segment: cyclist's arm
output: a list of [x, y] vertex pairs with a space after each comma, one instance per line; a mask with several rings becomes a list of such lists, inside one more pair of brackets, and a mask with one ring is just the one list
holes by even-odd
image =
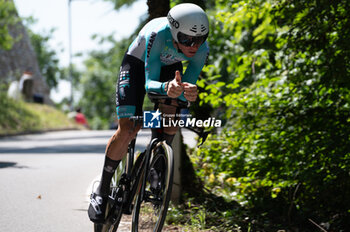
[[[203, 44], [204, 48], [200, 49], [196, 55], [191, 59], [187, 68], [182, 78], [182, 82], [184, 83], [185, 82], [193, 84], [197, 84], [196, 83], [198, 79], [199, 75], [203, 68], [207, 59], [208, 53], [209, 52], [208, 47], [206, 44]], [[181, 101], [186, 99], [183, 94], [179, 97]]]
[[162, 35], [160, 34], [154, 34], [152, 37], [152, 35], [148, 38], [146, 42], [145, 63], [145, 88], [147, 92], [156, 92], [162, 94], [166, 94], [164, 90], [164, 83], [160, 82], [159, 80], [161, 68], [160, 54], [163, 46], [165, 46], [163, 44], [164, 38], [162, 41]]
[[202, 62], [198, 63], [194, 61], [190, 61], [188, 66], [182, 78], [182, 82], [184, 83], [185, 82], [193, 84], [196, 84], [198, 77], [204, 65], [204, 62]]

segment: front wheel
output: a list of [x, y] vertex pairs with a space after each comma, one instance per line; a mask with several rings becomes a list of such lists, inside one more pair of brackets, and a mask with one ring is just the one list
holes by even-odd
[[135, 206], [133, 210], [132, 232], [141, 231], [148, 231], [161, 232], [166, 216], [171, 195], [172, 188], [174, 167], [173, 154], [171, 147], [164, 142], [159, 142], [152, 152], [152, 159], [148, 168], [144, 170], [148, 172], [143, 174], [144, 181], [140, 181], [139, 190], [135, 202]]

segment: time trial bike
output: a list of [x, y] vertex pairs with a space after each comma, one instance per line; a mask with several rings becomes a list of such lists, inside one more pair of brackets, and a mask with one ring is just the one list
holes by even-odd
[[[130, 143], [128, 147], [128, 152], [118, 167], [111, 182], [109, 198], [107, 205], [105, 223], [101, 224], [94, 224], [94, 232], [116, 232], [123, 214], [132, 215], [131, 232], [144, 231], [149, 231], [160, 232], [164, 224], [170, 200], [172, 189], [174, 170], [174, 156], [172, 148], [162, 138], [163, 128], [157, 129], [157, 138], [152, 139], [147, 146], [144, 152], [135, 155], [135, 151], [136, 136]], [[150, 93], [147, 95], [155, 105], [154, 110], [158, 109], [160, 103], [176, 107], [177, 115], [180, 111], [180, 109], [189, 107], [189, 102], [185, 102], [178, 99], [171, 99], [167, 96]], [[202, 139], [202, 144], [210, 133], [201, 128], [187, 128], [198, 134]], [[136, 125], [143, 122], [143, 117], [139, 116], [129, 118]]]

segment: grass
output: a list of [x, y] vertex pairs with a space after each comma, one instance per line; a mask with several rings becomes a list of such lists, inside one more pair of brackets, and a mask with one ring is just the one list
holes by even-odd
[[[201, 232], [241, 232], [246, 230], [241, 230], [238, 219], [233, 217], [228, 217], [227, 213], [227, 209], [222, 209], [222, 211], [218, 209], [213, 210], [213, 209], [208, 202], [194, 203], [196, 200], [192, 198], [187, 198], [182, 204], [178, 205], [171, 204], [169, 208], [167, 217], [166, 221], [169, 227], [170, 225], [182, 228], [180, 231]], [[214, 199], [210, 199], [211, 202]]]
[[80, 127], [77, 125], [62, 112], [52, 106], [40, 104], [31, 103], [27, 103], [22, 101], [16, 101], [7, 97], [5, 93], [0, 93], [0, 136], [12, 135], [17, 134], [38, 132], [45, 131], [55, 130], [72, 129], [77, 129]]

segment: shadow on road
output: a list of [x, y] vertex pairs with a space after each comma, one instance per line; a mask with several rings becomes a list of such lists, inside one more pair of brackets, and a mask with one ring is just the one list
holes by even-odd
[[18, 166], [16, 162], [1, 162], [0, 160], [0, 169], [3, 168], [16, 168], [20, 169], [24, 168], [28, 168], [30, 167], [24, 166]]

